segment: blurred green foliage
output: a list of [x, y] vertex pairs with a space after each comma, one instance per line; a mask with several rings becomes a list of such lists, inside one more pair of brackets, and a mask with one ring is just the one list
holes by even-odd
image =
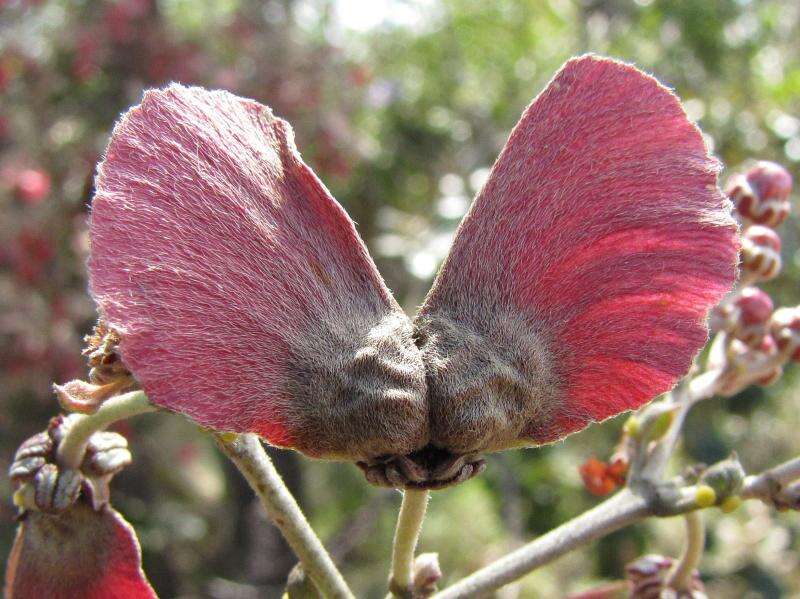
[[[91, 174], [118, 113], [138, 100], [143, 89], [173, 80], [225, 88], [271, 105], [294, 125], [301, 152], [353, 216], [389, 284], [410, 312], [421, 300], [464, 212], [520, 113], [568, 56], [589, 51], [631, 60], [675, 89], [730, 172], [749, 158], [773, 159], [800, 173], [800, 5], [794, 0], [638, 0], [496, 0], [267, 0], [0, 1], [0, 366], [0, 462], [5, 468], [16, 445], [43, 426], [57, 408], [48, 385], [81, 375], [80, 338], [92, 324], [93, 308], [85, 290], [86, 212], [91, 194]], [[148, 416], [124, 425], [137, 462], [115, 481], [115, 502], [136, 526], [143, 543], [145, 566], [162, 597], [276, 597], [293, 559], [252, 500], [248, 489], [195, 426], [176, 416]], [[597, 503], [582, 487], [577, 467], [590, 456], [609, 457], [622, 426], [619, 419], [595, 426], [555, 446], [491, 456], [488, 472], [464, 485], [434, 494], [421, 549], [440, 552], [446, 580], [453, 580]], [[274, 452], [279, 464], [360, 597], [382, 597], [398, 494], [369, 487], [351, 465], [312, 462], [287, 452]], [[732, 515], [713, 514], [703, 573], [712, 597], [800, 597], [797, 519], [752, 503]], [[688, 421], [682, 460], [713, 462], [736, 447], [747, 469], [757, 470], [800, 452], [798, 372], [790, 370], [779, 385], [701, 404]], [[677, 556], [682, 540], [673, 521], [658, 521], [626, 530], [564, 558], [507, 589], [501, 597], [559, 597], [602, 580], [620, 578], [624, 564], [647, 551]], [[784, 274], [767, 288], [779, 305], [799, 302], [798, 219], [782, 226]], [[0, 483], [0, 557], [7, 554], [14, 530], [7, 480]]]

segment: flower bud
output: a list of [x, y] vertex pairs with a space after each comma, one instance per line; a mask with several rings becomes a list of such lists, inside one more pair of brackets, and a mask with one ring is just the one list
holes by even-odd
[[726, 320], [725, 327], [735, 338], [740, 340], [749, 347], [756, 348], [761, 344], [767, 332], [767, 325], [774, 308], [773, 303], [769, 295], [757, 287], [745, 287], [739, 294], [730, 306], [726, 307]]
[[436, 591], [436, 586], [442, 575], [437, 553], [422, 553], [414, 559], [413, 570], [413, 579], [412, 584], [415, 595], [423, 597], [431, 595]]
[[747, 228], [742, 237], [741, 256], [741, 266], [743, 273], [743, 277], [750, 276], [751, 280], [766, 281], [776, 277], [780, 270], [782, 265], [780, 253], [781, 247], [781, 240], [777, 233], [769, 227], [755, 225]]
[[674, 597], [682, 599], [696, 599], [704, 596], [704, 588], [698, 571], [694, 570], [688, 588], [679, 593], [667, 587], [667, 579], [670, 569], [674, 566], [673, 558], [652, 554], [642, 557], [628, 564], [625, 569], [626, 577], [630, 583], [630, 590], [629, 599], [657, 599], [669, 597]]
[[629, 464], [627, 458], [621, 455], [612, 458], [610, 464], [593, 457], [589, 458], [580, 466], [579, 471], [586, 488], [590, 493], [600, 496], [607, 495], [611, 493], [621, 486], [625, 485]]
[[768, 161], [760, 161], [746, 173], [747, 180], [762, 200], [787, 200], [792, 191], [792, 186], [793, 182], [790, 173], [782, 166], [776, 163]]
[[730, 181], [727, 188], [727, 192], [743, 220], [749, 224], [755, 223], [774, 227], [783, 222], [788, 215], [790, 208], [788, 198], [792, 188], [792, 179], [790, 174], [781, 166], [775, 163], [762, 161], [742, 175], [735, 175]]
[[624, 433], [631, 437], [635, 438], [639, 437], [641, 431], [641, 427], [639, 419], [635, 415], [631, 415], [624, 424], [623, 429]]
[[713, 489], [716, 497], [714, 504], [731, 496], [735, 495], [740, 491], [745, 476], [745, 472], [735, 454], [729, 458], [711, 466], [703, 473], [700, 479], [701, 485], [705, 485]]
[[742, 504], [742, 500], [740, 496], [736, 495], [732, 495], [724, 500], [720, 505], [720, 508], [723, 513], [730, 513], [736, 510]]
[[100, 319], [96, 324], [91, 334], [84, 337], [85, 347], [81, 354], [86, 357], [90, 371], [89, 376], [91, 382], [100, 385], [104, 385], [123, 378], [130, 378], [131, 374], [122, 362], [119, 349], [120, 336], [117, 331], [109, 327], [104, 320]]
[[725, 369], [717, 383], [716, 392], [724, 396], [730, 396], [753, 384], [770, 385], [779, 379], [782, 373], [781, 363], [783, 359], [780, 354], [773, 334], [769, 333], [764, 335], [757, 347], [750, 347], [740, 340], [733, 338], [725, 345], [724, 360], [720, 365]]
[[698, 506], [702, 508], [710, 507], [716, 503], [717, 497], [715, 490], [709, 485], [702, 484], [697, 487], [695, 493], [695, 501]]
[[780, 308], [774, 312], [770, 320], [770, 330], [779, 351], [788, 358], [796, 362], [800, 362], [800, 306], [795, 307], [786, 307]]
[[49, 513], [61, 513], [72, 507], [83, 492], [95, 509], [100, 509], [108, 500], [108, 485], [115, 474], [131, 463], [132, 458], [125, 438], [117, 433], [102, 431], [92, 434], [88, 440], [83, 461], [79, 470], [64, 468], [58, 461], [58, 448], [68, 430], [80, 415], [60, 416], [52, 419], [46, 431], [36, 434], [21, 444], [16, 453], [8, 474], [16, 487], [15, 502], [21, 510], [31, 510]]

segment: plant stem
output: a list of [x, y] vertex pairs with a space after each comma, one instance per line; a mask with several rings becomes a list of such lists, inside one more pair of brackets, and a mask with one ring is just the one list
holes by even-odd
[[646, 465], [642, 468], [641, 477], [651, 481], [658, 481], [662, 478], [679, 439], [686, 417], [693, 406], [699, 401], [712, 397], [716, 390], [720, 373], [719, 371], [708, 371], [694, 377], [685, 385], [674, 390], [667, 400], [679, 406], [669, 430], [658, 443], [652, 452], [647, 458]]
[[538, 567], [551, 562], [557, 558], [579, 547], [619, 529], [643, 519], [652, 514], [646, 500], [625, 489], [614, 496], [588, 511], [465, 578], [435, 595], [433, 599], [461, 599], [483, 596], [519, 578]]
[[698, 566], [703, 553], [705, 542], [705, 528], [702, 515], [696, 511], [686, 513], [684, 517], [686, 525], [686, 544], [680, 560], [667, 578], [667, 587], [680, 591], [690, 590], [694, 571]]
[[429, 498], [429, 491], [423, 490], [406, 489], [404, 492], [394, 537], [392, 555], [392, 567], [390, 575], [390, 589], [393, 595], [400, 597], [411, 597], [412, 571], [415, 551], [426, 511]]
[[743, 498], [756, 498], [769, 501], [775, 491], [792, 483], [800, 478], [800, 457], [792, 459], [759, 474], [746, 477], [743, 487], [740, 494]]
[[70, 425], [58, 447], [57, 454], [58, 461], [65, 469], [78, 469], [82, 463], [88, 442], [91, 435], [106, 428], [115, 421], [141, 414], [156, 411], [158, 408], [149, 402], [143, 391], [138, 390], [110, 398], [102, 403], [95, 413], [88, 415], [72, 415]]
[[353, 599], [354, 596], [319, 539], [307, 521], [295, 500], [264, 450], [257, 436], [252, 434], [213, 433], [218, 445], [223, 452], [237, 467], [258, 496], [267, 513], [279, 529], [299, 560], [305, 572], [312, 580], [324, 598]]

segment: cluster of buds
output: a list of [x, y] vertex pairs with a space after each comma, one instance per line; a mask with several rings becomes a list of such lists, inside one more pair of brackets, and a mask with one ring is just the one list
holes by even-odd
[[108, 502], [109, 484], [115, 474], [131, 463], [132, 458], [125, 437], [113, 432], [96, 432], [89, 438], [82, 461], [78, 468], [66, 468], [59, 462], [58, 449], [69, 430], [80, 415], [54, 417], [46, 430], [31, 437], [20, 445], [8, 473], [15, 487], [14, 501], [22, 513], [28, 510], [34, 510], [49, 513], [63, 512], [72, 506], [81, 494], [87, 498], [96, 511]]
[[[677, 391], [688, 403], [715, 394], [730, 396], [753, 384], [767, 385], [779, 380], [788, 361], [800, 362], [800, 306], [775, 308], [771, 297], [755, 285], [775, 278], [781, 269], [781, 238], [774, 228], [783, 222], [789, 214], [792, 178], [784, 168], [774, 163], [760, 162], [744, 174], [732, 176], [727, 192], [735, 207], [742, 225], [742, 240], [740, 254], [741, 275], [738, 286], [711, 314], [710, 327], [715, 336], [710, 351], [705, 373], [685, 381]], [[585, 486], [592, 493], [602, 495], [612, 492], [625, 483], [626, 472], [633, 479], [646, 470], [648, 460], [671, 425], [677, 403], [667, 401], [651, 404], [630, 417], [624, 426], [622, 439], [613, 459], [607, 463], [592, 457], [581, 466], [580, 471]], [[626, 567], [626, 581], [580, 597], [626, 597], [638, 599], [691, 598], [698, 599], [707, 597], [697, 571], [675, 588], [673, 573], [679, 570], [674, 559], [655, 555], [646, 555]], [[702, 508], [717, 506], [725, 513], [735, 510], [742, 502], [740, 495], [746, 473], [734, 454], [728, 459], [705, 469], [699, 468], [682, 477], [684, 485], [694, 485], [696, 505]], [[797, 486], [772, 488], [765, 483], [764, 495], [780, 508], [792, 508], [796, 505]]]
[[775, 278], [781, 267], [781, 240], [774, 228], [785, 220], [789, 213], [789, 198], [792, 188], [792, 177], [782, 166], [769, 162], [760, 162], [745, 173], [733, 176], [728, 186], [728, 193], [735, 206], [743, 227], [740, 262], [741, 276], [738, 288], [716, 308], [711, 318], [711, 329], [718, 333], [709, 358], [708, 369], [720, 372], [717, 392], [730, 396], [753, 384], [768, 385], [780, 379], [786, 361], [800, 361], [800, 307], [774, 309], [773, 303], [768, 294], [753, 285]]
[[89, 381], [77, 379], [61, 385], [53, 385], [61, 406], [69, 412], [94, 413], [107, 398], [132, 390], [136, 387], [136, 381], [124, 365], [119, 354], [119, 334], [100, 319], [91, 334], [85, 337], [86, 347], [82, 353], [86, 357], [89, 370]]
[[110, 432], [95, 432], [80, 446], [77, 460], [66, 459], [60, 450], [69, 446], [70, 432], [76, 431], [82, 415], [70, 415], [53, 418], [46, 430], [28, 439], [19, 447], [9, 473], [15, 488], [14, 501], [18, 508], [20, 524], [5, 574], [4, 596], [10, 599], [37, 599], [41, 597], [121, 597], [141, 599], [158, 599], [141, 568], [141, 552], [133, 528], [109, 504], [109, 484], [112, 477], [132, 461], [124, 436]]
[[586, 489], [591, 493], [598, 496], [606, 496], [625, 484], [629, 466], [629, 462], [626, 455], [617, 452], [607, 463], [594, 457], [587, 459], [580, 467], [579, 471]]

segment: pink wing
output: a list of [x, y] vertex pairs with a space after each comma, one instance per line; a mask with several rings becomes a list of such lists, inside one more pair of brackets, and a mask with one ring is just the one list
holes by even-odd
[[427, 435], [424, 369], [411, 337], [411, 326], [383, 282], [347, 214], [298, 155], [290, 127], [260, 104], [225, 93], [175, 86], [146, 93], [141, 105], [128, 112], [116, 127], [97, 178], [91, 225], [92, 250], [89, 265], [91, 290], [105, 319], [121, 333], [122, 358], [154, 403], [188, 415], [204, 425], [222, 430], [257, 432], [274, 443], [326, 457], [360, 457], [412, 451]]
[[433, 443], [459, 451], [499, 449], [523, 442], [551, 442], [596, 421], [639, 406], [668, 389], [687, 371], [694, 355], [707, 339], [706, 315], [734, 282], [738, 234], [727, 203], [717, 186], [718, 163], [709, 156], [699, 130], [688, 120], [676, 96], [654, 79], [629, 65], [591, 55], [570, 60], [523, 114], [459, 230], [454, 245], [417, 319], [419, 342], [428, 371]]

